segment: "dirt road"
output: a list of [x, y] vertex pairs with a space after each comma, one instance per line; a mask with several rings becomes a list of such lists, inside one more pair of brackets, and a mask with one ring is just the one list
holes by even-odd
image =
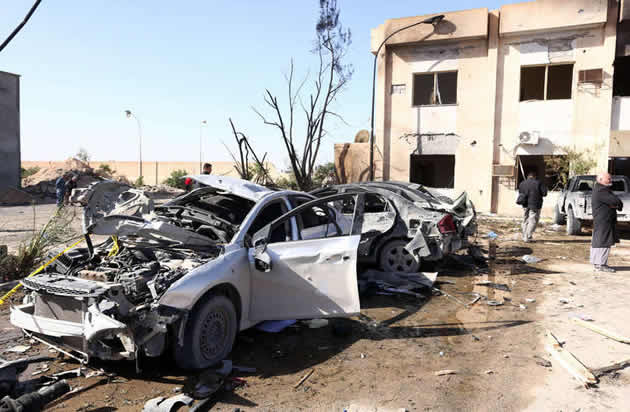
[[[439, 272], [437, 287], [449, 295], [434, 295], [421, 300], [414, 297], [373, 295], [362, 297], [362, 315], [343, 323], [351, 328], [348, 336], [334, 334], [332, 324], [315, 330], [300, 324], [273, 335], [252, 329], [239, 334], [232, 356], [233, 364], [257, 368], [257, 373], [236, 375], [246, 379], [246, 386], [216, 395], [211, 410], [376, 410], [469, 410], [474, 411], [561, 410], [566, 411], [625, 410], [629, 400], [630, 369], [603, 376], [596, 388], [585, 389], [544, 350], [543, 339], [545, 330], [552, 330], [571, 352], [587, 366], [594, 369], [630, 358], [630, 346], [610, 340], [572, 322], [572, 315], [589, 316], [597, 324], [630, 337], [630, 323], [625, 321], [626, 279], [630, 274], [630, 241], [625, 241], [612, 252], [611, 263], [622, 269], [614, 274], [594, 275], [587, 263], [590, 235], [567, 237], [563, 232], [548, 230], [537, 231], [536, 243], [526, 244], [516, 240], [517, 222], [497, 219], [483, 222], [480, 235], [492, 230], [498, 234], [496, 259], [486, 268], [476, 266], [466, 257], [448, 260], [435, 267]], [[72, 378], [70, 384], [82, 390], [48, 406], [50, 410], [115, 411], [138, 411], [148, 399], [160, 396], [172, 396], [192, 386], [198, 377], [175, 369], [169, 358], [143, 361], [143, 373], [137, 376], [133, 363], [96, 363], [117, 377]], [[47, 347], [20, 338], [7, 322], [7, 307], [0, 309], [0, 327], [5, 335], [0, 341], [0, 350], [22, 343], [32, 346], [27, 355], [49, 352]], [[50, 372], [77, 367], [70, 358], [49, 363]], [[535, 264], [525, 264], [520, 258], [528, 253], [544, 260]], [[484, 281], [507, 286], [508, 291], [477, 284]], [[436, 376], [440, 370], [453, 370], [456, 374]], [[475, 293], [484, 296], [473, 305], [464, 306], [474, 300]], [[312, 374], [295, 389], [296, 384], [312, 369]], [[488, 306], [487, 300], [502, 302], [502, 306]], [[545, 360], [551, 361], [552, 367], [541, 366]], [[22, 377], [31, 379], [32, 368]], [[1, 356], [14, 358], [18, 356], [6, 353]]]

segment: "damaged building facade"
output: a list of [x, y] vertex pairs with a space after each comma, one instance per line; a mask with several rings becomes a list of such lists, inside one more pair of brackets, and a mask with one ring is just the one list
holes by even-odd
[[[525, 171], [533, 169], [543, 176], [552, 190], [542, 213], [550, 216], [561, 187], [547, 169], [552, 156], [567, 156], [567, 147], [596, 161], [598, 169], [608, 169], [614, 173], [630, 175], [630, 89], [627, 75], [630, 71], [630, 0], [539, 0], [502, 6], [499, 10], [477, 9], [442, 13], [445, 17], [438, 25], [420, 24], [394, 34], [381, 49], [377, 62], [374, 163], [376, 180], [410, 181], [456, 193], [466, 190], [478, 210], [507, 214], [521, 213], [515, 202], [517, 186]], [[345, 181], [367, 180], [369, 176], [369, 142], [335, 145], [335, 157], [338, 171]], [[374, 54], [384, 39], [397, 30], [432, 16], [417, 16], [389, 20], [372, 30], [371, 50]]]

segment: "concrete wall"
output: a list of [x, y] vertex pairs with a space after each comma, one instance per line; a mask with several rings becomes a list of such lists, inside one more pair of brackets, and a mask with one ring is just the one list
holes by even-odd
[[500, 8], [501, 17], [500, 30], [501, 36], [514, 35], [521, 35], [534, 32], [550, 32], [558, 30], [577, 29], [590, 27], [599, 25], [603, 26], [607, 20], [607, 6], [608, 0], [539, 0], [527, 2], [505, 5]]
[[17, 75], [0, 71], [0, 188], [7, 187], [20, 188], [20, 101], [19, 76]]
[[[169, 177], [172, 172], [176, 170], [184, 170], [191, 174], [200, 174], [199, 162], [185, 162], [143, 161], [143, 167], [144, 183], [151, 185], [159, 184]], [[125, 176], [133, 183], [138, 177], [138, 161], [89, 161], [90, 167], [97, 168], [102, 164], [108, 165], [119, 176]], [[210, 162], [213, 166], [213, 174], [230, 176], [239, 178], [239, 174], [235, 171], [233, 162]], [[45, 168], [58, 169], [65, 167], [65, 161], [23, 161], [21, 166], [26, 168], [36, 166], [43, 170]], [[281, 175], [275, 167], [270, 163], [270, 173], [272, 177], [277, 177]]]
[[[482, 39], [487, 37], [488, 11], [487, 7], [475, 9], [445, 13], [446, 17], [435, 29], [429, 24], [420, 24], [400, 32], [395, 35], [386, 42], [388, 46], [416, 43], [420, 41], [430, 43], [448, 40], [459, 40]], [[386, 37], [401, 28], [426, 19], [442, 13], [437, 14], [389, 19], [371, 31], [371, 50], [374, 54], [379, 46]]]

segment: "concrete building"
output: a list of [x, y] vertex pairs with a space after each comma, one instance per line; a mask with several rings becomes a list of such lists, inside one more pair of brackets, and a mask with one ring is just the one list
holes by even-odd
[[11, 73], [0, 71], [0, 190], [7, 187], [16, 188], [20, 188], [20, 101], [19, 76]]
[[[375, 179], [410, 181], [457, 192], [466, 190], [480, 211], [517, 215], [521, 210], [515, 203], [517, 186], [528, 169], [536, 169], [551, 188], [558, 190], [557, 176], [546, 176], [554, 156], [565, 156], [569, 147], [598, 162], [596, 168], [630, 176], [630, 0], [538, 0], [502, 6], [499, 10], [478, 9], [440, 13], [446, 16], [437, 26], [421, 24], [397, 33], [386, 42], [378, 57], [376, 92], [375, 133]], [[338, 170], [348, 181], [367, 180], [369, 168], [369, 143], [336, 144], [335, 151]], [[371, 49], [374, 54], [385, 38], [398, 29], [431, 16], [415, 16], [388, 20], [373, 30]], [[543, 213], [549, 215], [555, 199], [553, 192], [546, 201]]]

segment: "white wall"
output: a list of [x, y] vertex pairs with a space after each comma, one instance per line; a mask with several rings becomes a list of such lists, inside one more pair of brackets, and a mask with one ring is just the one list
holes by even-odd
[[457, 114], [457, 105], [447, 105], [445, 106], [426, 106], [416, 107], [414, 111], [416, 116], [417, 128], [419, 134], [440, 134], [455, 133], [457, 129], [457, 124], [456, 120]]
[[570, 145], [572, 140], [573, 118], [573, 100], [542, 100], [540, 101], [530, 101], [520, 102], [519, 107], [519, 132], [530, 132], [535, 131], [539, 132], [540, 137], [540, 141], [538, 145], [521, 145], [517, 150], [516, 154], [562, 154], [563, 152], [560, 147]]
[[613, 97], [612, 110], [612, 119], [611, 130], [630, 130], [630, 97]]

